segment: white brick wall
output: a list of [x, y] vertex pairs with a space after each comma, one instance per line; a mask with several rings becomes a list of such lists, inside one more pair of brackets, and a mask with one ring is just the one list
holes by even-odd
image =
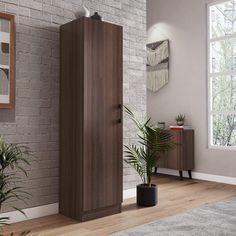
[[[74, 19], [74, 13], [83, 0], [0, 0], [0, 11], [10, 12], [16, 16], [16, 110], [0, 110], [0, 134], [4, 135], [8, 142], [24, 143], [29, 146], [37, 157], [37, 161], [33, 162], [29, 170], [29, 178], [22, 183], [32, 195], [27, 206], [18, 203], [18, 207], [30, 207], [58, 202], [58, 130], [59, 94], [59, 25]], [[123, 29], [124, 60], [123, 64], [124, 78], [124, 103], [139, 115], [146, 116], [146, 97], [145, 60], [146, 54], [145, 50], [146, 36], [146, 0], [84, 0], [85, 4], [92, 12], [97, 11], [101, 14], [104, 20], [114, 23], [122, 25]], [[124, 164], [124, 189], [134, 188], [139, 179], [132, 169]], [[136, 139], [136, 132], [135, 128], [125, 116], [124, 121], [124, 145]]]

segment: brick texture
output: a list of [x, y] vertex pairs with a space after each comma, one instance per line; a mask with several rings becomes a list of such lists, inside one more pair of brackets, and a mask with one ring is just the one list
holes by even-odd
[[[32, 195], [27, 206], [21, 203], [15, 203], [19, 208], [31, 207], [58, 202], [58, 192], [59, 178], [58, 174], [59, 158], [58, 148], [59, 132], [59, 32], [59, 26], [74, 19], [74, 14], [83, 0], [0, 0], [0, 11], [12, 13], [16, 16], [16, 105], [15, 110], [0, 110], [0, 133], [9, 142], [25, 144], [29, 146], [37, 158], [28, 169], [29, 173], [29, 179], [23, 179], [22, 184]], [[146, 116], [146, 93], [145, 64], [146, 54], [145, 50], [146, 36], [146, 0], [84, 0], [84, 4], [90, 9], [91, 13], [98, 11], [102, 16], [105, 21], [115, 23], [123, 26], [123, 50], [124, 54], [123, 59], [124, 82], [123, 86], [124, 104], [132, 109], [139, 116]], [[131, 168], [124, 164], [124, 189], [134, 188], [138, 181], [140, 181], [137, 175]], [[128, 119], [124, 114], [124, 144], [136, 141], [136, 129]], [[8, 210], [8, 206], [4, 206], [4, 211]]]

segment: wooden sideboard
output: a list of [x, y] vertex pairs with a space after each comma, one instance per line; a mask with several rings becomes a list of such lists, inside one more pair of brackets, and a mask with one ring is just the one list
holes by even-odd
[[180, 179], [183, 180], [183, 171], [188, 171], [189, 177], [190, 178], [192, 178], [191, 173], [194, 167], [194, 130], [190, 129], [185, 129], [181, 130], [169, 130], [170, 133], [171, 131], [173, 143], [174, 142], [178, 144], [171, 150], [163, 154], [157, 162], [155, 170], [155, 174], [157, 171], [158, 167], [163, 168], [178, 170], [180, 175]]

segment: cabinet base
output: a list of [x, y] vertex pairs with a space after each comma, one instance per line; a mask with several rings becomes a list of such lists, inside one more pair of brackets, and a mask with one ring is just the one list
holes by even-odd
[[64, 215], [67, 217], [71, 218], [80, 222], [83, 222], [99, 218], [115, 214], [120, 213], [121, 213], [121, 204], [116, 204], [118, 205], [108, 206], [110, 207], [99, 208], [94, 210], [82, 212], [78, 212], [77, 215], [74, 211], [74, 215], [70, 215], [71, 211], [68, 215], [68, 211], [67, 213], [60, 209], [60, 214]]
[[[181, 182], [183, 179], [183, 171], [185, 170], [179, 170], [179, 174]], [[186, 170], [188, 171], [189, 179], [192, 179], [192, 170]], [[154, 174], [158, 174], [157, 173], [158, 168], [156, 167], [155, 166]]]
[[117, 204], [119, 205], [116, 205], [108, 207], [98, 209], [85, 212], [83, 212], [79, 220], [79, 221], [83, 222], [86, 221], [103, 217], [119, 213], [121, 213], [121, 204]]

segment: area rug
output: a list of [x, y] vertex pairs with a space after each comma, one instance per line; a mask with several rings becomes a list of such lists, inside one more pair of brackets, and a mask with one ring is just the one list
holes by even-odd
[[115, 236], [168, 236], [236, 236], [236, 197], [219, 202], [211, 204], [198, 208], [189, 211], [185, 213], [162, 219], [154, 222], [129, 229], [129, 230], [113, 234]]

